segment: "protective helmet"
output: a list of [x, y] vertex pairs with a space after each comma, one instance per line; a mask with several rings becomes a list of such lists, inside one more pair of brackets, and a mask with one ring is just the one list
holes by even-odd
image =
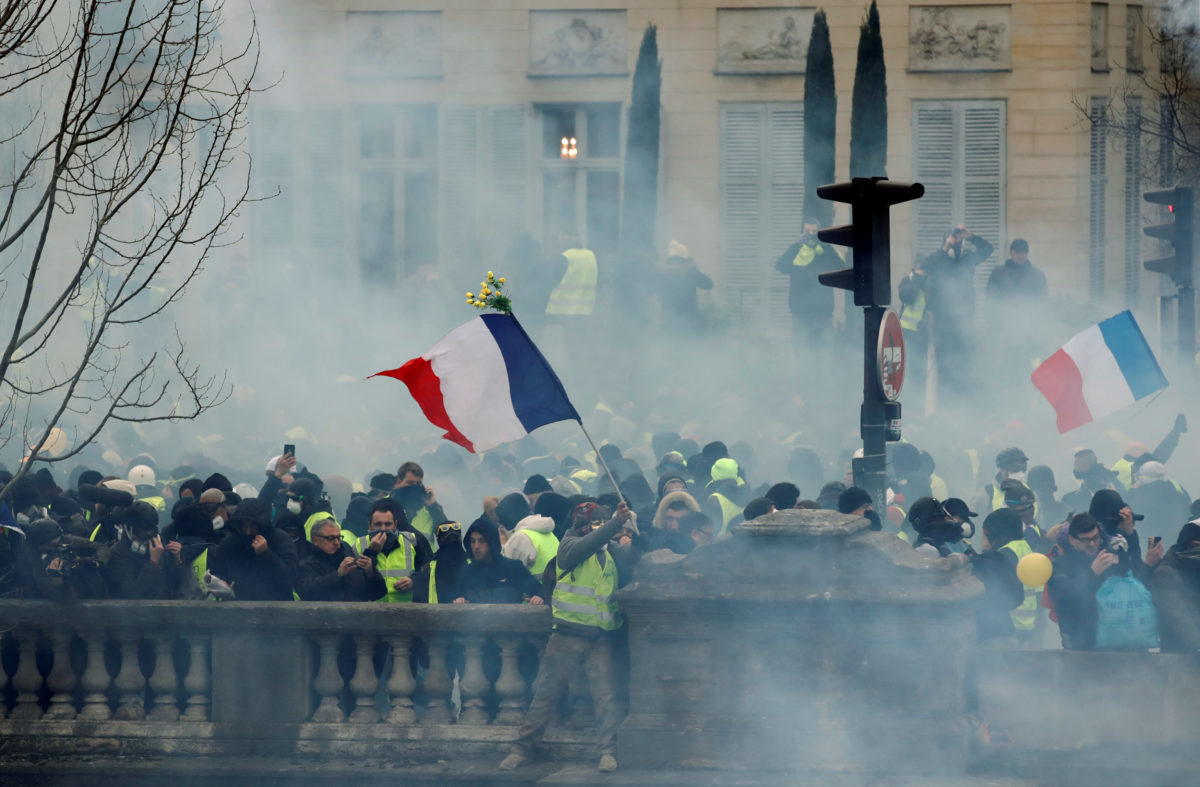
[[137, 465], [130, 469], [128, 476], [128, 480], [136, 486], [152, 486], [156, 485], [156, 479], [154, 471], [148, 465]]

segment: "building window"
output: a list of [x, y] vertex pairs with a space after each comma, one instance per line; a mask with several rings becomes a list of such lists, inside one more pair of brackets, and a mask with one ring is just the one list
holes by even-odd
[[1089, 166], [1090, 179], [1089, 198], [1089, 290], [1092, 297], [1097, 298], [1103, 295], [1105, 289], [1106, 211], [1107, 175], [1107, 136], [1106, 132], [1108, 101], [1106, 97], [1092, 97], [1090, 104], [1090, 143]]
[[1125, 147], [1125, 171], [1124, 208], [1125, 240], [1125, 297], [1127, 305], [1134, 306], [1138, 297], [1141, 269], [1141, 191], [1142, 183], [1141, 148], [1142, 100], [1136, 96], [1126, 96], [1125, 101], [1126, 108]]
[[803, 104], [790, 102], [751, 103], [723, 102], [720, 108], [720, 184], [723, 279], [727, 299], [744, 325], [789, 326], [786, 280], [774, 269], [773, 261], [801, 236], [803, 216]]
[[1006, 103], [1002, 100], [913, 101], [914, 178], [925, 186], [925, 196], [914, 203], [916, 225], [914, 255], [923, 256], [940, 249], [950, 228], [961, 223], [991, 243], [997, 252], [976, 269], [975, 280], [977, 288], [983, 288], [991, 271], [1002, 257], [1005, 249], [1006, 210]]
[[390, 284], [400, 277], [414, 273], [419, 266], [435, 264], [437, 259], [437, 185], [438, 115], [436, 105], [360, 105], [355, 109], [358, 171], [358, 256], [364, 280], [379, 284]]
[[1126, 9], [1126, 70], [1134, 72], [1140, 72], [1144, 70], [1143, 59], [1144, 18], [1142, 6], [1130, 5]]
[[1095, 72], [1105, 72], [1109, 71], [1108, 46], [1108, 5], [1103, 3], [1092, 3], [1091, 8], [1091, 70]]
[[547, 248], [557, 248], [561, 236], [574, 237], [602, 257], [616, 253], [619, 242], [620, 168], [621, 138], [621, 105], [617, 103], [539, 106], [541, 130], [540, 162], [541, 172], [543, 238]]

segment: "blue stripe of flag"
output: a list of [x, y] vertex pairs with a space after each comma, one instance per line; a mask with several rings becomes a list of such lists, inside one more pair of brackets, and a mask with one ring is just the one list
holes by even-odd
[[1136, 400], [1167, 387], [1168, 383], [1150, 347], [1130, 311], [1126, 310], [1098, 324], [1105, 342], [1115, 358]]
[[490, 313], [480, 316], [496, 342], [504, 359], [508, 373], [510, 393], [514, 411], [526, 431], [530, 432], [543, 425], [565, 420], [582, 420], [568, 398], [564, 388], [547, 361], [516, 319], [510, 315]]

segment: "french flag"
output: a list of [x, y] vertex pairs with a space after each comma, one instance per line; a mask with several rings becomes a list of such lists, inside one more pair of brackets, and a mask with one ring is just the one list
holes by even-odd
[[1168, 383], [1153, 353], [1130, 311], [1126, 310], [1079, 333], [1043, 362], [1032, 374], [1032, 381], [1055, 409], [1059, 434], [1063, 433], [1123, 408], [1142, 398], [1166, 387]]
[[402, 380], [430, 422], [446, 431], [443, 437], [473, 452], [485, 451], [504, 443], [517, 440], [541, 426], [563, 420], [581, 420], [557, 376], [514, 316], [489, 312], [451, 331], [420, 357], [409, 360], [399, 368], [373, 374]]

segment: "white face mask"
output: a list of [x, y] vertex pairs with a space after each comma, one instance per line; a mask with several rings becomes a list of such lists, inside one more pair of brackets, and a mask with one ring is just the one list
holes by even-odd
[[1017, 472], [1008, 472], [1008, 478], [1019, 482], [1024, 484], [1026, 480], [1026, 471], [1019, 471]]
[[133, 554], [142, 555], [147, 554], [149, 542], [145, 541], [134, 540], [130, 542], [131, 546], [131, 550]]
[[286, 504], [286, 510], [290, 513], [299, 515], [302, 509], [302, 506], [299, 500], [293, 498], [288, 500]]
[[224, 519], [219, 516], [213, 516], [212, 523], [213, 529], [218, 531], [222, 529], [224, 525]]

